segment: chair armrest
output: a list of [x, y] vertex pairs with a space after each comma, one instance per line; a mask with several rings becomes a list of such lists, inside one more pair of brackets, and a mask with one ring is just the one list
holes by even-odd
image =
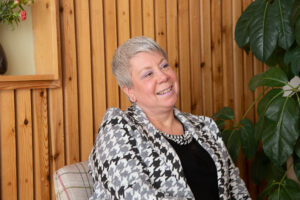
[[91, 195], [92, 197], [93, 189], [93, 182], [92, 178], [88, 172], [88, 162], [86, 161], [87, 162], [82, 162], [66, 166], [62, 168], [61, 168], [54, 173], [54, 183], [56, 198], [58, 200], [79, 200], [88, 199]]

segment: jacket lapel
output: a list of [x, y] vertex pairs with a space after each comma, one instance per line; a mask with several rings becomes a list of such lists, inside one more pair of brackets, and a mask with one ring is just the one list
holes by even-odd
[[128, 110], [132, 120], [134, 120], [138, 127], [137, 127], [143, 135], [143, 136], [148, 142], [151, 146], [158, 154], [161, 158], [172, 171], [175, 176], [181, 184], [186, 185], [186, 187], [190, 187], [187, 184], [184, 174], [182, 166], [179, 158], [175, 151], [166, 139], [162, 135], [159, 130], [156, 129], [148, 119], [144, 112], [136, 105], [134, 104], [135, 105], [131, 106]]

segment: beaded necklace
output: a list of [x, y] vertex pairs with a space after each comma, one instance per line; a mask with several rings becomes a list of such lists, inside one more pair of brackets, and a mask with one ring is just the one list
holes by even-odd
[[176, 143], [180, 145], [185, 145], [189, 144], [192, 140], [193, 138], [191, 134], [174, 135], [163, 133], [165, 132], [161, 132], [164, 137], [175, 142]]

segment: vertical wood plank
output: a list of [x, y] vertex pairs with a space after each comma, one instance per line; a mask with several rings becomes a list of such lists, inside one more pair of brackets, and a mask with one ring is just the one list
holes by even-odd
[[80, 139], [80, 157], [83, 161], [87, 160], [93, 145], [93, 111], [92, 107], [93, 103], [92, 92], [92, 81], [91, 68], [90, 35], [89, 10], [89, 1], [75, 0], [76, 24], [77, 47], [78, 69], [79, 103], [79, 115]]
[[234, 40], [233, 37], [234, 33], [234, 29], [232, 26], [232, 1], [222, 1], [222, 53], [223, 79], [224, 91], [223, 96], [224, 94], [224, 106], [227, 106], [233, 108], [234, 102], [233, 95], [234, 97], [233, 84], [233, 44]]
[[104, 13], [105, 35], [105, 42], [106, 46], [105, 51], [106, 69], [107, 85], [106, 84], [107, 90], [107, 106], [110, 107], [119, 107], [119, 92], [117, 83], [112, 73], [111, 67], [111, 63], [114, 52], [117, 47], [117, 35], [116, 14], [116, 4], [115, 0], [104, 0]]
[[142, 26], [142, 0], [130, 0], [130, 12], [131, 30], [131, 37], [139, 36], [142, 35], [143, 31]]
[[[243, 53], [243, 69], [244, 91], [244, 95], [243, 93], [244, 99], [244, 113], [252, 103], [254, 100], [253, 92], [248, 89], [248, 84], [251, 78], [254, 74], [253, 73], [253, 56], [251, 51], [248, 56], [244, 50]], [[247, 118], [253, 121], [254, 119], [254, 111], [253, 109], [249, 111], [247, 115]], [[252, 1], [250, 0], [245, 0], [243, 3], [243, 11]]]
[[143, 35], [144, 35], [153, 39], [155, 38], [155, 34], [154, 13], [154, 0], [143, 0]]
[[106, 88], [105, 65], [105, 52], [104, 47], [105, 49], [104, 36], [103, 1], [95, 0], [90, 0], [91, 32], [91, 36], [92, 58], [93, 84], [94, 112], [94, 139], [96, 135], [106, 109]]
[[[54, 172], [65, 165], [65, 148], [64, 142], [65, 144], [64, 131], [64, 126], [63, 99], [63, 93], [62, 88], [55, 88], [57, 89], [52, 89], [48, 91], [49, 97], [49, 104], [48, 102], [49, 107], [48, 111], [49, 115], [50, 139], [50, 151], [49, 149], [50, 155], [50, 182], [51, 186], [53, 186], [54, 185], [53, 180], [53, 176], [52, 176]], [[51, 187], [51, 193], [52, 199], [55, 199], [55, 193], [54, 188], [55, 187]]]
[[155, 0], [155, 38], [157, 43], [165, 50], [167, 49], [166, 38], [166, 13], [166, 7], [165, 0]]
[[[242, 77], [243, 72], [243, 68], [241, 67], [243, 63], [242, 51], [237, 45], [234, 40], [233, 47], [233, 63], [234, 93], [234, 112], [237, 119], [240, 119], [242, 115], [243, 109], [243, 100], [242, 102], [243, 96], [243, 75]], [[241, 1], [234, 1], [232, 15], [233, 13], [233, 27], [235, 27], [236, 23], [242, 12], [242, 6]]]
[[201, 34], [201, 59], [202, 77], [203, 77], [202, 81], [203, 101], [203, 114], [209, 116], [211, 116], [213, 112], [213, 100], [212, 89], [213, 91], [212, 82], [212, 78], [211, 57], [211, 20], [210, 16], [211, 16], [210, 12], [211, 8], [210, 5], [210, 1], [200, 1], [200, 5], [201, 11], [200, 10]]
[[75, 26], [74, 7], [73, 0], [67, 0], [63, 1], [60, 1], [61, 19], [61, 33], [62, 55], [63, 81], [64, 103], [65, 140], [66, 152], [66, 163], [69, 164], [74, 163], [79, 161], [79, 130], [78, 123], [79, 125], [78, 116], [78, 103], [77, 66], [76, 47], [75, 30]]
[[189, 46], [190, 42], [189, 35], [189, 1], [183, 0], [178, 0], [178, 16], [179, 38], [179, 62], [180, 78], [181, 100], [181, 110], [185, 112], [190, 112], [191, 110], [191, 94], [190, 73], [190, 50]]
[[32, 127], [31, 104], [31, 92], [28, 88], [28, 90], [16, 90], [16, 96], [17, 128], [17, 132], [18, 136], [17, 139], [18, 171], [19, 198], [26, 199], [34, 199], [33, 182], [33, 160]]
[[[122, 0], [124, 1], [119, 1], [117, 6], [118, 26], [118, 41], [119, 45], [123, 44], [124, 42], [130, 38], [130, 19], [129, 14], [130, 16], [129, 9], [129, 0]], [[120, 101], [121, 109], [124, 110], [131, 105], [127, 97], [124, 92], [121, 91], [121, 88], [120, 91]]]
[[37, 89], [32, 91], [33, 122], [34, 152], [34, 169], [35, 191], [35, 199], [41, 199], [46, 200], [50, 199], [50, 181], [49, 158], [49, 140], [48, 131], [49, 127], [48, 112], [47, 89]]
[[[178, 4], [177, 0], [167, 0], [167, 6], [166, 4], [167, 10], [167, 25], [167, 52], [169, 60], [169, 63], [173, 68], [176, 72], [179, 80], [180, 75], [179, 74], [179, 58], [178, 53], [179, 55], [178, 38], [178, 17], [177, 4]], [[180, 95], [178, 95], [178, 99], [176, 105], [177, 108], [181, 109], [180, 102], [181, 102], [180, 97]]]
[[215, 112], [221, 108], [223, 107], [223, 76], [222, 55], [222, 49], [221, 42], [222, 44], [221, 31], [221, 3], [222, 1], [217, 0], [213, 0], [211, 4], [211, 16], [212, 44], [211, 48], [212, 50], [211, 54], [212, 58], [213, 86], [213, 99], [214, 101], [213, 112]]
[[4, 200], [17, 200], [17, 188], [18, 190], [17, 182], [17, 178], [16, 143], [16, 139], [15, 116], [15, 107], [14, 98], [15, 100], [14, 90], [0, 90], [0, 122], [1, 152], [0, 150], [1, 156], [1, 199]]
[[201, 55], [200, 49], [201, 45], [200, 40], [200, 2], [196, 0], [190, 0], [190, 35], [191, 63], [191, 88], [194, 88], [191, 94], [191, 112], [199, 115], [203, 113], [203, 104], [202, 99], [203, 93], [201, 89], [202, 87], [202, 77], [200, 65], [201, 65], [200, 55]]

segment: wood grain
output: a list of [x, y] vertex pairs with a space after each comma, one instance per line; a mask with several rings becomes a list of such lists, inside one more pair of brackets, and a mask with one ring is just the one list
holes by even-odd
[[1, 158], [1, 199], [6, 200], [17, 200], [18, 191], [17, 174], [17, 160], [16, 143], [15, 110], [15, 97], [14, 90], [0, 90], [0, 123], [1, 121], [0, 128], [1, 137], [0, 139], [1, 149], [0, 154], [1, 152], [0, 160]]

